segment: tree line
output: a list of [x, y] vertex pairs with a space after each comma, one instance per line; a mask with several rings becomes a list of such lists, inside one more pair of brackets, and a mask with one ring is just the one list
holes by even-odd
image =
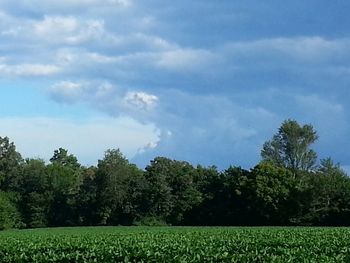
[[164, 157], [155, 157], [143, 171], [128, 161], [118, 149], [107, 150], [96, 166], [85, 167], [80, 164], [76, 157], [63, 148], [55, 150], [49, 164], [40, 159], [23, 159], [13, 143], [6, 137], [0, 137], [0, 228], [23, 228], [104, 225], [282, 225], [350, 225], [350, 179], [340, 167], [329, 158], [317, 161], [317, 155], [310, 147], [317, 139], [317, 133], [311, 125], [300, 125], [294, 120], [285, 120], [273, 138], [263, 145], [260, 162], [249, 171], [234, 165], [220, 172], [216, 167], [193, 166], [189, 162], [174, 160]]

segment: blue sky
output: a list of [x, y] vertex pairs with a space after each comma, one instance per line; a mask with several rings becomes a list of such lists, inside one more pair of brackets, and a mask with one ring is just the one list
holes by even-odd
[[314, 146], [320, 158], [331, 157], [350, 172], [350, 90], [350, 49], [349, 18], [350, 1], [229, 1], [195, 0], [191, 1], [83, 0], [20, 0], [16, 1], [0, 0], [0, 135], [10, 137], [24, 157], [38, 157], [48, 160], [56, 148], [64, 147], [77, 156], [83, 165], [96, 164], [107, 148], [119, 148], [132, 161], [143, 167], [156, 156], [164, 156], [203, 165], [216, 165], [222, 169], [232, 164], [250, 168], [259, 161], [262, 144], [272, 136], [285, 119], [292, 118], [302, 124], [311, 123], [319, 133], [319, 139]]

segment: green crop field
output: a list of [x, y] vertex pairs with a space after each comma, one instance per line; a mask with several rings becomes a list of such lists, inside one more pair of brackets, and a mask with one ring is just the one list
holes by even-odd
[[0, 262], [142, 262], [318, 262], [350, 262], [350, 228], [298, 228], [268, 227], [246, 228], [232, 227], [228, 228], [218, 227], [158, 227], [154, 228], [140, 227], [88, 227], [84, 228], [60, 228], [27, 230], [5, 231], [0, 233]]

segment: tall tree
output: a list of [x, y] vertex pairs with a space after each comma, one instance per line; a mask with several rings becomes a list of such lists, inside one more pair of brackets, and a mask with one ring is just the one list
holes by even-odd
[[261, 224], [278, 225], [282, 224], [285, 225], [291, 223], [291, 219], [295, 217], [295, 211], [296, 213], [295, 205], [292, 199], [296, 188], [296, 184], [297, 180], [293, 178], [291, 171], [282, 167], [275, 166], [270, 162], [262, 162], [253, 168], [251, 172], [252, 176], [252, 180], [250, 185], [252, 188], [254, 206], [261, 217], [257, 222]]
[[49, 179], [50, 190], [52, 193], [53, 199], [51, 203], [49, 215], [49, 224], [52, 226], [73, 225], [77, 224], [78, 218], [77, 214], [76, 214], [77, 198], [80, 186], [82, 182], [80, 165], [74, 155], [69, 155], [67, 150], [61, 148], [55, 151], [53, 156], [50, 160], [52, 163], [47, 166], [47, 172]]
[[18, 226], [18, 225], [20, 221], [20, 215], [15, 205], [15, 202], [12, 201], [13, 197], [12, 193], [8, 193], [1, 191], [0, 192], [0, 230], [11, 228]]
[[21, 154], [16, 151], [16, 148], [13, 142], [10, 142], [8, 137], [0, 137], [0, 189], [7, 191], [12, 191], [17, 190], [20, 178], [20, 171], [22, 160]]
[[156, 157], [146, 168], [145, 175], [150, 185], [148, 198], [151, 204], [150, 212], [152, 216], [154, 216], [164, 220], [168, 223], [177, 225], [182, 223], [184, 216], [187, 211], [191, 210], [193, 206], [201, 202], [202, 198], [201, 193], [196, 189], [196, 185], [194, 181], [195, 171], [194, 167], [188, 163], [183, 161], [170, 160], [170, 159], [162, 157]]
[[336, 164], [329, 158], [322, 160], [317, 172], [315, 173], [309, 173], [305, 179], [308, 180], [307, 185], [308, 199], [305, 206], [306, 208], [302, 219], [305, 223], [317, 225], [349, 225], [350, 215], [350, 180], [344, 171], [340, 168], [339, 164]]
[[297, 121], [289, 119], [283, 122], [277, 133], [273, 136], [271, 140], [264, 143], [261, 153], [263, 160], [270, 161], [277, 165], [289, 168], [296, 172], [297, 170], [308, 171], [314, 167], [316, 162], [317, 156], [316, 152], [310, 149], [310, 145], [314, 143], [318, 138], [317, 134], [312, 125], [306, 125], [300, 126]]
[[198, 165], [195, 170], [193, 176], [193, 181], [195, 188], [199, 193], [200, 199], [193, 205], [191, 209], [185, 212], [184, 221], [185, 225], [216, 225], [221, 224], [224, 219], [222, 216], [222, 208], [227, 204], [227, 200], [223, 189], [224, 185], [224, 181], [223, 178], [215, 166], [205, 167]]
[[77, 196], [77, 208], [76, 206], [78, 217], [78, 225], [91, 225], [96, 224], [97, 221], [95, 217], [96, 215], [96, 211], [98, 207], [96, 200], [96, 193], [97, 189], [95, 180], [97, 167], [96, 169], [95, 165], [90, 167], [82, 169], [82, 183], [80, 187], [79, 192]]
[[48, 216], [53, 196], [52, 195], [52, 191], [50, 190], [49, 179], [47, 172], [46, 166], [44, 161], [39, 159], [27, 159], [24, 164], [23, 167], [22, 177], [20, 189], [21, 200], [20, 205], [20, 209], [22, 216], [23, 223], [28, 227], [44, 227], [48, 226]]
[[129, 162], [118, 149], [113, 149], [111, 150], [107, 150], [103, 160], [99, 160], [95, 179], [97, 190], [96, 189], [97, 215], [98, 223], [103, 225], [107, 224], [111, 225], [120, 224], [126, 225], [131, 224], [134, 219], [137, 204], [134, 202], [138, 191], [138, 186], [137, 181], [142, 179], [142, 172], [134, 165], [129, 163]]
[[70, 154], [68, 154], [68, 150], [67, 150], [63, 148], [59, 148], [58, 150], [55, 150], [53, 156], [50, 160], [51, 164], [52, 163], [60, 164], [67, 167], [72, 167], [70, 168], [76, 169], [80, 168], [81, 165], [79, 163], [77, 159], [74, 155]]

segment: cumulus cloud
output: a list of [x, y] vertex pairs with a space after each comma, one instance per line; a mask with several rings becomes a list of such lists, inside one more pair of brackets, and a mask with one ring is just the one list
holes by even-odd
[[127, 92], [123, 99], [123, 102], [126, 107], [139, 110], [143, 110], [147, 111], [153, 109], [156, 105], [158, 101], [158, 97], [154, 95], [148, 94], [144, 92], [140, 92], [130, 91], [131, 92]]
[[262, 139], [261, 135], [266, 133], [268, 129], [263, 125], [256, 127], [256, 123], [277, 125], [280, 119], [266, 108], [260, 107], [247, 107], [233, 102], [229, 99], [222, 96], [212, 95], [198, 95], [172, 90], [164, 90], [156, 95], [150, 94], [143, 91], [131, 91], [106, 83], [98, 85], [93, 85], [81, 82], [61, 82], [52, 86], [51, 96], [58, 101], [71, 102], [83, 102], [112, 116], [128, 115], [144, 123], [151, 123], [159, 130], [159, 137], [157, 141], [153, 141], [139, 148], [134, 159], [141, 166], [146, 165], [147, 161], [158, 155], [168, 156], [174, 158], [203, 163], [221, 163], [225, 161], [225, 165], [242, 161], [247, 166], [253, 163], [245, 160], [248, 155], [256, 161]]
[[32, 26], [34, 31], [33, 31], [36, 36], [47, 41], [56, 43], [77, 44], [91, 40], [97, 39], [103, 37], [105, 33], [103, 20], [87, 20], [83, 21], [79, 20], [75, 17], [51, 16], [45, 16], [43, 20], [35, 22], [34, 21]]
[[68, 103], [82, 102], [99, 109], [113, 116], [117, 116], [125, 114], [132, 116], [138, 120], [151, 121], [151, 119], [144, 118], [149, 114], [152, 114], [160, 99], [155, 95], [142, 91], [134, 91], [119, 87], [108, 82], [94, 82], [84, 81], [78, 82], [66, 81], [62, 81], [51, 86], [50, 93], [51, 98], [59, 102]]
[[253, 125], [256, 123], [275, 124], [280, 120], [274, 114], [263, 108], [248, 107], [233, 102], [229, 99], [219, 95], [201, 95], [175, 91], [163, 91], [161, 95], [160, 112], [155, 119], [155, 123], [161, 132], [160, 139], [156, 147], [140, 153], [133, 159], [142, 165], [146, 165], [147, 161], [159, 155], [177, 159], [187, 160], [193, 163], [216, 164], [222, 167], [238, 163], [247, 167], [251, 166], [258, 157], [262, 135], [266, 134], [266, 126]]

